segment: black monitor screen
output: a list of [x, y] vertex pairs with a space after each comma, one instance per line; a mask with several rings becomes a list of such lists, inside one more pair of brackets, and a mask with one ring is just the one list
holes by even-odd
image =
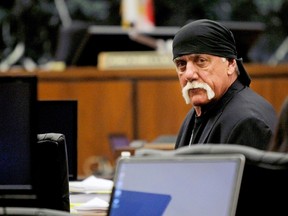
[[47, 133], [60, 133], [65, 135], [66, 142], [67, 148], [68, 164], [69, 174], [69, 180], [77, 180], [77, 100], [42, 100], [38, 102], [38, 134]]
[[[71, 62], [72, 65], [85, 66], [89, 65], [96, 66], [98, 63], [98, 55], [100, 52], [115, 51], [152, 51], [156, 49], [149, 45], [133, 39], [129, 35], [129, 31], [121, 28], [121, 26], [91, 26], [87, 31], [86, 37], [83, 38], [78, 48], [74, 53], [75, 53]], [[179, 28], [173, 27], [158, 27], [150, 33], [144, 32], [140, 32], [139, 35], [147, 37], [153, 40], [161, 39], [165, 40], [172, 39]]]
[[[70, 50], [69, 55], [63, 56], [62, 52], [63, 48], [72, 47], [68, 44], [70, 40], [63, 40], [62, 44], [59, 45], [58, 52], [60, 54], [56, 54], [56, 59], [63, 60], [69, 65], [88, 66], [86, 65], [96, 66], [98, 63], [98, 56], [100, 52], [119, 51], [150, 51], [155, 49], [147, 44], [143, 43], [129, 35], [129, 31], [124, 29], [120, 26], [100, 26], [90, 26], [87, 30], [87, 34], [80, 40], [77, 50], [75, 47], [75, 43], [73, 44], [74, 50]], [[250, 49], [259, 36], [265, 29], [265, 24], [258, 22], [221, 22], [232, 31], [234, 35], [239, 56], [243, 58], [244, 62], [249, 62], [248, 53]], [[161, 39], [165, 41], [168, 40], [172, 40], [180, 27], [176, 26], [157, 26], [152, 32], [137, 32], [139, 35], [148, 37], [148, 38], [156, 40]], [[71, 55], [72, 52], [74, 56]]]
[[36, 143], [36, 118], [33, 117], [36, 109], [37, 93], [37, 78], [33, 76], [13, 77], [3, 76], [5, 77], [0, 77], [0, 102], [1, 106], [0, 119], [0, 191], [0, 197], [5, 199], [5, 195], [26, 194], [33, 194], [33, 173], [32, 162], [33, 156], [32, 145]]

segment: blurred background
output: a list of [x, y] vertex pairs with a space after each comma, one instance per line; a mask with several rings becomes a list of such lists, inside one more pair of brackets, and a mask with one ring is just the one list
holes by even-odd
[[[78, 104], [78, 132], [78, 158], [78, 176], [88, 176], [96, 170], [106, 169], [106, 161], [114, 163], [119, 154], [112, 151], [108, 137], [112, 134], [124, 134], [131, 141], [137, 144], [144, 142], [159, 142], [159, 138], [177, 134], [180, 126], [190, 107], [185, 105], [182, 97], [179, 93], [179, 84], [171, 58], [164, 58], [173, 65], [159, 70], [149, 61], [149, 70], [139, 70], [131, 66], [131, 62], [127, 61], [124, 70], [108, 69], [109, 73], [102, 72], [96, 65], [97, 56], [99, 52], [145, 50], [158, 49], [159, 38], [168, 42], [180, 27], [193, 20], [205, 18], [216, 20], [226, 24], [234, 34], [238, 51], [243, 59], [253, 80], [251, 87], [270, 101], [278, 112], [284, 99], [287, 95], [288, 29], [288, 0], [125, 0], [0, 0], [0, 75], [9, 70], [20, 73], [44, 68], [51, 72], [55, 70], [45, 66], [64, 61], [66, 66], [59, 66], [64, 73], [36, 73], [40, 78], [38, 84], [38, 99], [43, 100], [77, 100]], [[142, 5], [143, 25], [139, 25], [137, 14], [140, 10], [135, 7], [136, 2]], [[93, 66], [91, 67], [73, 67], [75, 66]]]
[[[79, 33], [85, 31], [88, 26], [119, 26], [123, 25], [123, 14], [121, 14], [121, 0], [0, 0], [0, 27], [1, 31], [0, 40], [0, 62], [6, 58], [17, 48], [20, 53], [27, 59], [37, 65], [44, 64], [55, 59], [55, 57], [59, 51], [61, 33], [63, 34], [63, 29], [68, 28], [73, 29]], [[154, 14], [154, 23], [156, 27], [164, 26], [168, 27], [170, 26], [179, 27], [191, 20], [205, 18], [221, 21], [230, 21], [253, 22], [262, 23], [265, 27], [249, 51], [249, 61], [263, 63], [267, 63], [279, 48], [282, 47], [282, 58], [276, 63], [287, 62], [287, 57], [288, 41], [284, 42], [288, 34], [288, 0], [239, 0], [235, 1], [225, 0], [153, 0]], [[71, 43], [79, 43], [79, 41], [74, 41]]]

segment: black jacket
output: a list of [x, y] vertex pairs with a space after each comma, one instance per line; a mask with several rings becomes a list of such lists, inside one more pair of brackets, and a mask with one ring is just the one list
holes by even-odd
[[[277, 120], [277, 115], [271, 104], [267, 102], [264, 98], [256, 93], [250, 88], [245, 86], [237, 80], [232, 85], [222, 98], [217, 103], [212, 110], [209, 111], [209, 118], [197, 142], [197, 143], [224, 144], [236, 144], [245, 145], [261, 149], [266, 149], [269, 142], [274, 131]], [[195, 110], [192, 108], [187, 115], [180, 129], [176, 142], [175, 148], [189, 145], [194, 120]]]

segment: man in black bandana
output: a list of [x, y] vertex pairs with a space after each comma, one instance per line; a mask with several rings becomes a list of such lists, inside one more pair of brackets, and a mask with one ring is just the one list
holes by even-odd
[[232, 32], [224, 26], [217, 22], [211, 20], [203, 19], [189, 23], [181, 28], [176, 34], [173, 40], [173, 59], [182, 89], [182, 93], [186, 103], [192, 105], [192, 109], [187, 115], [180, 129], [175, 148], [195, 144], [201, 144], [205, 143], [216, 144], [236, 144], [245, 145], [261, 149], [266, 149], [274, 130], [277, 119], [277, 115], [271, 104], [262, 97], [256, 93], [249, 87], [251, 80], [243, 65], [241, 60], [237, 55], [236, 45]]

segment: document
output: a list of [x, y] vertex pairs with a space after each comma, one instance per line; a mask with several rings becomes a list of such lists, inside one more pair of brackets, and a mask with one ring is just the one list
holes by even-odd
[[69, 189], [70, 193], [111, 193], [113, 186], [113, 181], [111, 180], [100, 178], [97, 177], [93, 175], [92, 175], [81, 181], [70, 181], [69, 184]]
[[85, 211], [102, 212], [102, 211], [105, 212], [108, 210], [109, 204], [108, 202], [97, 197], [96, 197], [92, 199], [91, 200], [77, 206], [76, 205], [74, 209], [79, 212], [80, 211]]

